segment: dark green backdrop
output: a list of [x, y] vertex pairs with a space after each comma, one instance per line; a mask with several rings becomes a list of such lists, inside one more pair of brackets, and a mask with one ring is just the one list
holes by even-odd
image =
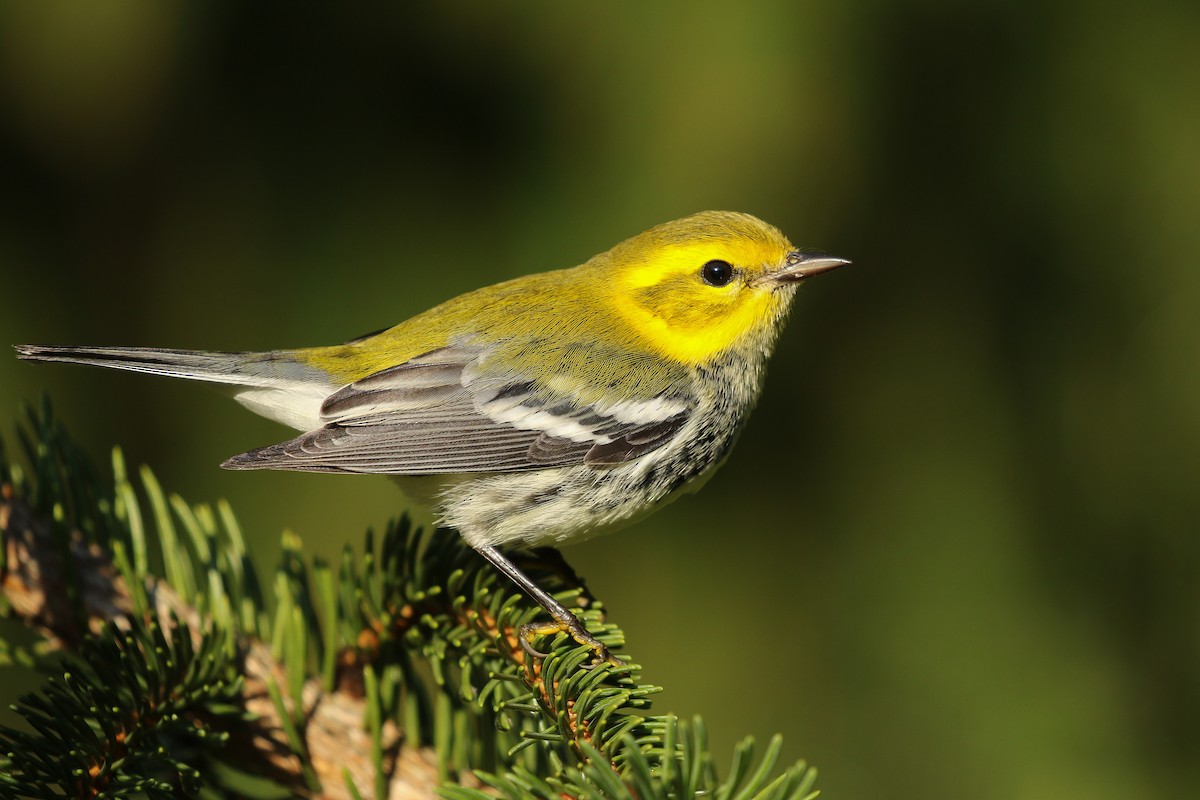
[[[657, 708], [708, 717], [719, 754], [744, 734], [785, 733], [785, 754], [816, 763], [826, 798], [1144, 798], [1200, 795], [1200, 310], [1200, 4], [1179, 2], [817, 2], [808, 3], [502, 4], [403, 4], [361, 13], [287, 5], [268, 13], [222, 3], [4, 3], [0, 16], [0, 342], [105, 343], [245, 350], [332, 343], [391, 324], [464, 290], [524, 273], [574, 264], [646, 226], [708, 207], [751, 211], [785, 229], [796, 243], [850, 257], [856, 263], [805, 288], [773, 362], [765, 396], [733, 458], [708, 488], [627, 531], [566, 550], [627, 632], [647, 679], [667, 686]], [[285, 527], [326, 555], [405, 507], [385, 479], [220, 472], [221, 459], [287, 433], [199, 386], [0, 358], [0, 420], [45, 391], [99, 461], [115, 442], [192, 500], [228, 497], [266, 560]], [[9, 696], [23, 676], [2, 673]]]

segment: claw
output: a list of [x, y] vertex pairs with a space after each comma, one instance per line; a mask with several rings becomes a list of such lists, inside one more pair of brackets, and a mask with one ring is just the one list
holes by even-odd
[[534, 648], [530, 642], [533, 637], [553, 635], [559, 633], [567, 633], [578, 643], [588, 647], [594, 652], [594, 658], [589, 664], [581, 665], [583, 669], [593, 669], [605, 663], [615, 666], [623, 666], [624, 662], [614, 656], [604, 644], [590, 634], [572, 615], [572, 621], [559, 621], [540, 623], [531, 623], [521, 626], [518, 636], [522, 649], [534, 657], [543, 659], [550, 655]]
[[590, 634], [575, 615], [529, 579], [510, 561], [492, 546], [477, 546], [477, 551], [512, 580], [551, 615], [553, 622], [524, 624], [517, 633], [522, 649], [535, 658], [544, 658], [549, 655], [534, 649], [528, 640], [535, 636], [552, 635], [566, 632], [577, 642], [590, 648], [594, 654], [594, 660], [583, 668], [591, 669], [605, 663], [615, 666], [623, 666], [624, 662], [614, 656], [604, 644]]
[[538, 627], [530, 624], [521, 626], [518, 634], [518, 638], [520, 645], [523, 650], [534, 658], [543, 659], [547, 658], [551, 654], [534, 649], [529, 640], [532, 636], [540, 635], [539, 633], [528, 629]]

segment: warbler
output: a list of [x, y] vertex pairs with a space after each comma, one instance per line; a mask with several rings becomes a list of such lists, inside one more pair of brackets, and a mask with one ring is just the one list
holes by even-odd
[[849, 261], [795, 248], [778, 229], [746, 213], [707, 211], [654, 227], [573, 268], [530, 275], [463, 294], [384, 331], [330, 347], [233, 353], [151, 348], [17, 345], [18, 358], [86, 364], [229, 385], [236, 400], [257, 413], [304, 432], [296, 438], [236, 455], [221, 466], [233, 470], [266, 469], [395, 475], [407, 493], [434, 506], [438, 518], [542, 605], [555, 621], [522, 629], [521, 643], [535, 655], [529, 638], [562, 630], [594, 650], [597, 660], [619, 663], [571, 612], [528, 579], [499, 549], [574, 541], [629, 523], [680, 494], [700, 487], [727, 456], [762, 389], [765, 367], [800, 282]]

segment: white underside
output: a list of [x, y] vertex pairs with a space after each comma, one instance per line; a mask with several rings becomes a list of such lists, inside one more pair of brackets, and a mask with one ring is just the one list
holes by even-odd
[[255, 413], [301, 431], [311, 431], [324, 426], [319, 410], [331, 391], [328, 387], [297, 383], [288, 386], [278, 387], [248, 387], [237, 390], [234, 397], [239, 403]]

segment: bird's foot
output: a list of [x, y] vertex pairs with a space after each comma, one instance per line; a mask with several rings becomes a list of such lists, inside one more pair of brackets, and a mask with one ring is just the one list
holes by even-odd
[[548, 636], [564, 632], [569, 634], [577, 643], [587, 646], [594, 652], [594, 659], [589, 663], [584, 665], [583, 669], [592, 669], [605, 663], [615, 666], [625, 666], [623, 662], [611, 653], [607, 646], [591, 635], [575, 616], [569, 614], [570, 620], [559, 619], [549, 622], [524, 624], [519, 630], [518, 636], [522, 649], [535, 658], [545, 658], [549, 655], [534, 648], [531, 643], [531, 639], [538, 636]]

